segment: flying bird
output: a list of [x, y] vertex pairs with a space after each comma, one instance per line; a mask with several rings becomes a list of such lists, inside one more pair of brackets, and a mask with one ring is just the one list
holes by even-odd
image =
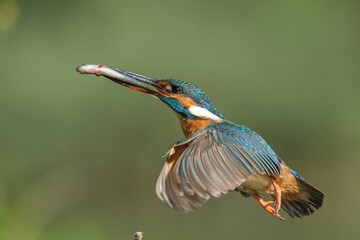
[[[218, 112], [204, 92], [193, 84], [176, 79], [155, 79], [130, 72], [102, 65], [85, 64], [77, 67], [77, 71], [84, 74], [92, 74], [105, 77], [119, 84], [140, 92], [153, 96], [168, 105], [175, 113], [179, 120], [186, 139], [175, 143], [165, 155], [166, 161], [161, 171], [156, 184], [156, 190], [157, 196], [171, 207], [181, 212], [188, 212], [199, 208], [212, 196], [217, 197], [235, 191], [239, 192], [246, 197], [250, 196], [257, 200], [264, 209], [279, 220], [286, 220], [279, 214], [280, 207], [293, 218], [311, 215], [314, 211], [322, 206], [324, 199], [324, 194], [309, 183], [281, 160], [262, 137], [255, 132], [244, 126], [233, 123], [225, 119], [222, 114]], [[262, 198], [263, 193], [269, 195], [274, 199], [268, 202]]]

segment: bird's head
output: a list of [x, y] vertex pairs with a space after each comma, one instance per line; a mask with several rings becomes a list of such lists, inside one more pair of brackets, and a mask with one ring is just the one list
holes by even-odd
[[202, 120], [210, 120], [214, 122], [220, 122], [223, 120], [223, 116], [217, 111], [203, 91], [192, 84], [176, 79], [164, 79], [158, 80], [122, 70], [101, 65], [92, 65], [88, 64], [77, 67], [77, 71], [86, 74], [94, 74], [98, 76], [104, 76], [109, 79], [122, 85], [130, 88], [153, 96], [161, 100], [169, 106], [180, 116], [185, 119]]

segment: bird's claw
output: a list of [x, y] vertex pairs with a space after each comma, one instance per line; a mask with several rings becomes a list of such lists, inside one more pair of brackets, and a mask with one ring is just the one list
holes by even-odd
[[[252, 195], [261, 205], [265, 210], [275, 217], [280, 220], [285, 221], [285, 219], [281, 217], [281, 216], [278, 212], [280, 207], [277, 201], [267, 201], [267, 202], [262, 199], [259, 195]], [[275, 209], [269, 204], [275, 203]]]
[[275, 215], [278, 214], [278, 209], [275, 209], [274, 213]]
[[275, 208], [274, 213], [273, 215], [278, 219], [282, 221], [286, 221], [286, 219], [281, 217], [279, 213], [278, 214], [278, 209], [276, 209]]

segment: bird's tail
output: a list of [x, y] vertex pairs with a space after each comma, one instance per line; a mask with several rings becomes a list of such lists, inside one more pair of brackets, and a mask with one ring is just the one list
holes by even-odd
[[296, 218], [294, 217], [302, 218], [303, 216], [307, 216], [312, 214], [313, 212], [314, 214], [315, 209], [319, 209], [322, 205], [325, 197], [324, 193], [323, 193], [300, 177], [296, 176], [295, 176], [298, 184], [299, 190], [305, 194], [306, 196], [307, 194], [307, 199], [305, 200], [290, 200], [282, 198], [282, 207], [291, 217]]

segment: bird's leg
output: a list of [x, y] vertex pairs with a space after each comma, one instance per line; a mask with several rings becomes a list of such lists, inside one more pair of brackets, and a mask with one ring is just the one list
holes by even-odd
[[274, 203], [274, 201], [267, 201], [267, 202], [262, 199], [258, 194], [254, 194], [256, 195], [250, 195], [253, 197], [257, 200], [264, 209], [272, 215], [279, 219], [280, 220], [285, 220], [285, 219], [281, 217], [279, 213], [277, 212], [276, 211], [272, 206], [271, 208], [270, 204]]
[[275, 190], [276, 197], [275, 200], [275, 214], [278, 214], [279, 209], [280, 211], [281, 203], [281, 195], [282, 191], [276, 179], [272, 179], [272, 184]]

